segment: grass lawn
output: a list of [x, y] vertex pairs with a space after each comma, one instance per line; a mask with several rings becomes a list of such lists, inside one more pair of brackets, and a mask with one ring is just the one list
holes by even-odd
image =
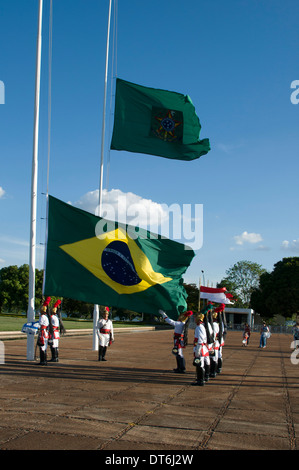
[[[21, 331], [22, 326], [27, 322], [26, 316], [20, 317], [5, 315], [0, 315], [0, 331]], [[63, 323], [66, 330], [71, 329], [84, 329], [93, 328], [93, 320], [69, 320], [63, 319]], [[131, 322], [132, 323], [113, 322], [114, 327], [131, 327], [146, 326], [148, 325]], [[38, 318], [35, 319], [38, 321]]]
[[[0, 331], [21, 331], [22, 326], [27, 322], [26, 317], [16, 317], [5, 315], [0, 316]], [[63, 322], [66, 329], [93, 328], [93, 321], [80, 321], [64, 320]]]

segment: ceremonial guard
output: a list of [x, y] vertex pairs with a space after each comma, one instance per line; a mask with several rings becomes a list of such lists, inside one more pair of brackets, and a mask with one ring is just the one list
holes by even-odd
[[223, 355], [224, 337], [226, 333], [226, 332], [222, 317], [225, 306], [223, 303], [218, 309], [218, 313], [217, 317], [219, 329], [218, 337], [219, 345], [218, 354], [218, 358], [216, 370], [216, 373], [219, 374], [221, 373], [223, 361]]
[[37, 345], [39, 346], [40, 350], [40, 365], [47, 365], [47, 348], [49, 336], [49, 328], [48, 307], [51, 300], [51, 297], [47, 297], [40, 311], [40, 317], [39, 321], [40, 327], [38, 336], [37, 341]]
[[113, 324], [111, 320], [109, 320], [109, 308], [105, 306], [102, 316], [99, 320], [97, 326], [97, 332], [99, 340], [98, 361], [106, 361], [105, 357], [107, 349], [107, 347], [111, 345], [114, 340]]
[[159, 310], [159, 312], [167, 323], [174, 327], [174, 346], [172, 350], [173, 354], [176, 356], [177, 368], [172, 370], [177, 373], [185, 373], [185, 359], [183, 354], [183, 350], [187, 344], [185, 340], [187, 331], [187, 320], [193, 315], [193, 311], [187, 311], [179, 315], [178, 320], [176, 321], [169, 318], [163, 310]]
[[206, 328], [204, 324], [204, 319], [205, 315], [202, 313], [197, 314], [196, 322], [197, 326], [196, 326], [194, 334], [194, 361], [193, 363], [196, 367], [196, 382], [192, 383], [192, 385], [204, 386], [205, 382], [205, 378], [210, 367], [210, 362], [209, 351], [207, 345], [207, 335]]
[[50, 361], [48, 362], [59, 362], [58, 355], [59, 348], [60, 330], [60, 324], [58, 310], [60, 303], [61, 305], [61, 300], [57, 300], [52, 309], [52, 313], [50, 318], [49, 333], [49, 343], [51, 351], [52, 357]]
[[210, 314], [211, 313], [213, 308], [212, 304], [208, 304], [207, 309], [205, 309], [205, 312], [208, 308], [208, 312], [204, 317], [204, 325], [206, 330], [207, 338], [207, 345], [209, 353], [210, 359], [210, 364], [205, 363], [205, 382], [207, 382], [208, 381], [211, 376], [212, 378], [210, 367], [211, 369], [211, 359], [212, 357], [213, 359], [215, 350], [214, 349], [215, 338], [213, 326], [210, 324], [212, 323], [213, 325], [213, 320], [211, 317], [211, 322], [209, 321], [208, 314]]
[[214, 352], [212, 356], [211, 354], [210, 371], [210, 377], [214, 378], [215, 376], [216, 378], [216, 371], [218, 367], [219, 350], [220, 346], [219, 339], [219, 325], [217, 321], [217, 317], [218, 313], [214, 311], [212, 315], [213, 321], [214, 342], [213, 349]]

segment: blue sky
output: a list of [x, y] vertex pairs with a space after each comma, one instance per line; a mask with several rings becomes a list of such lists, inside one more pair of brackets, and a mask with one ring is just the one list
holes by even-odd
[[[215, 284], [225, 276], [225, 271], [240, 260], [254, 261], [272, 272], [274, 263], [287, 256], [299, 256], [298, 187], [299, 161], [299, 105], [291, 103], [291, 83], [299, 78], [298, 61], [299, 39], [299, 5], [297, 0], [192, 0], [167, 2], [131, 0], [118, 0], [116, 57], [109, 71], [104, 189], [108, 191], [109, 200], [126, 195], [131, 203], [138, 201], [148, 207], [177, 204], [181, 207], [203, 204], [203, 244], [184, 276], [185, 281], [197, 283], [203, 269], [206, 281]], [[108, 0], [53, 0], [52, 114], [51, 127], [50, 195], [92, 211], [99, 186], [101, 138]], [[0, 105], [0, 266], [29, 263], [30, 212], [36, 43], [38, 0], [2, 0], [0, 8], [0, 81], [5, 85], [5, 103]], [[211, 150], [206, 156], [190, 162], [176, 161], [154, 156], [108, 150], [113, 120], [109, 102], [116, 72], [118, 77], [141, 85], [184, 93], [191, 97], [202, 126], [200, 138], [210, 138]], [[37, 267], [43, 267], [43, 245], [45, 238], [45, 197], [47, 173], [48, 95], [48, 38], [49, 0], [44, 0], [39, 158], [37, 241]]]

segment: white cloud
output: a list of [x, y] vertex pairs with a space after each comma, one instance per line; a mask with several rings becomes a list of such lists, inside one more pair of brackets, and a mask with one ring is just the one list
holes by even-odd
[[0, 199], [5, 195], [5, 191], [0, 185]]
[[[118, 189], [113, 189], [109, 191], [103, 189], [102, 206], [102, 217], [112, 220], [116, 220], [123, 223], [132, 224], [141, 227], [146, 228], [150, 226], [151, 230], [155, 229], [168, 219], [168, 212], [164, 206], [149, 199], [145, 199], [131, 192], [125, 193]], [[97, 214], [97, 211], [99, 203], [99, 190], [95, 190], [87, 193], [80, 198], [74, 205], [75, 206], [92, 213]]]
[[253, 244], [257, 243], [263, 240], [260, 234], [256, 233], [249, 233], [246, 231], [244, 231], [241, 235], [237, 235], [233, 237], [237, 245], [243, 245], [244, 243], [248, 243]]
[[[136, 227], [148, 230], [152, 233], [161, 235], [187, 245], [194, 250], [200, 249], [203, 244], [203, 209], [202, 204], [185, 204], [181, 205], [174, 203], [169, 206], [155, 202], [150, 199], [143, 198], [131, 192], [125, 193], [118, 189], [113, 189], [109, 191], [103, 189], [102, 207], [101, 216], [105, 219], [112, 221], [116, 221]], [[70, 204], [94, 214], [98, 216], [99, 192], [96, 190], [84, 194], [79, 200], [74, 203], [69, 202]]]
[[291, 242], [286, 240], [283, 241], [281, 247], [283, 250], [288, 251], [295, 252], [299, 252], [299, 238], [296, 240], [292, 240]]
[[[196, 204], [193, 206], [189, 204], [173, 204], [169, 206], [155, 202], [150, 199], [143, 198], [131, 192], [125, 193], [118, 189], [113, 189], [109, 191], [103, 189], [102, 208], [101, 216], [105, 219], [116, 221], [149, 230], [152, 233], [156, 233], [188, 245], [194, 250], [201, 249], [203, 242], [203, 209], [201, 204]], [[96, 190], [88, 192], [72, 205], [97, 215], [99, 192]]]

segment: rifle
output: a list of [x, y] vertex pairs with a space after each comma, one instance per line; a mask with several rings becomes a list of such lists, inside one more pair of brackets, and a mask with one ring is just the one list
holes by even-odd
[[186, 321], [184, 325], [184, 328], [182, 333], [183, 335], [183, 345], [186, 346], [188, 345], [188, 332], [189, 324], [191, 316], [189, 316]]
[[61, 305], [62, 305], [60, 300], [57, 300], [57, 301], [54, 306], [53, 309], [56, 308], [57, 310], [56, 314], [57, 314], [59, 321], [59, 330], [60, 334], [64, 335], [66, 333], [66, 329], [65, 328], [62, 320], [61, 309]]
[[[206, 307], [205, 304], [203, 308], [200, 312], [204, 314], [204, 321], [203, 323], [205, 327], [206, 331], [207, 339], [207, 343], [210, 344], [214, 343], [214, 334], [211, 335], [209, 325], [208, 317], [209, 311], [211, 311], [213, 307], [211, 306], [213, 305], [209, 304]], [[213, 327], [212, 330], [213, 332]]]
[[210, 324], [212, 331], [212, 343], [216, 342], [215, 341], [215, 337], [213, 325], [212, 310], [209, 310], [207, 317], [208, 315], [208, 323]]

